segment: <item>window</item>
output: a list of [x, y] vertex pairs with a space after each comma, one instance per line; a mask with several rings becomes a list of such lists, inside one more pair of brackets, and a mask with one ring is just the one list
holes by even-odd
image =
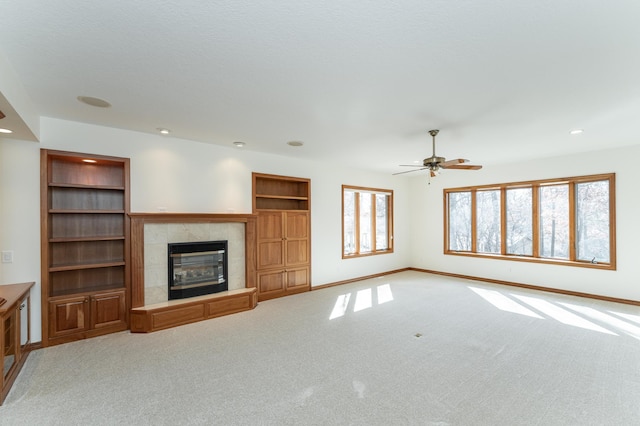
[[393, 214], [393, 191], [389, 190], [357, 187], [342, 185], [343, 197], [343, 258], [393, 252], [392, 218]]
[[445, 253], [452, 254], [563, 264], [615, 270], [615, 174], [599, 175], [451, 189], [445, 189]]

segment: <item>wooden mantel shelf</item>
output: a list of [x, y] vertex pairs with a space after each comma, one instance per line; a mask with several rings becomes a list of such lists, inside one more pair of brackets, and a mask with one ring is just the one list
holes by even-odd
[[257, 304], [257, 288], [245, 288], [243, 289], [233, 290], [207, 295], [177, 300], [171, 300], [166, 302], [134, 308], [130, 312], [130, 326], [131, 332], [147, 333], [212, 318], [248, 310], [255, 308]]

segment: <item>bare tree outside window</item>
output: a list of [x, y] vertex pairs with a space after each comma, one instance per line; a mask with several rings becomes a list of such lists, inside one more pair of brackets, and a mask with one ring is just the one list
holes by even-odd
[[352, 191], [343, 191], [343, 254], [351, 254], [355, 253], [356, 249], [355, 222], [355, 193]]
[[376, 233], [376, 249], [381, 250], [386, 250], [388, 247], [387, 209], [389, 196], [385, 194], [375, 194], [376, 212], [376, 221], [375, 225]]
[[569, 184], [544, 186], [540, 188], [540, 201], [539, 205], [540, 227], [540, 253], [541, 257], [566, 259], [569, 258]]
[[578, 259], [594, 262], [609, 262], [610, 250], [609, 239], [610, 241], [609, 194], [609, 188], [608, 181], [597, 181], [597, 182], [576, 183], [577, 203], [577, 255]]
[[487, 190], [476, 192], [477, 240], [477, 251], [483, 253], [500, 253], [501, 249], [501, 231], [500, 208], [500, 190]]
[[392, 233], [393, 227], [393, 191], [380, 189], [359, 187], [343, 185], [343, 258], [355, 257], [376, 254], [393, 253], [393, 237]]
[[615, 173], [595, 175], [445, 189], [444, 193], [446, 214], [445, 223], [445, 254], [547, 263], [611, 270], [616, 270], [615, 231]]
[[455, 251], [471, 251], [471, 192], [455, 192], [449, 194], [448, 200], [449, 214], [449, 249]]
[[360, 193], [359, 196], [360, 201], [359, 224], [359, 229], [360, 253], [367, 253], [372, 251], [372, 224], [371, 220], [372, 206], [372, 195], [369, 193]]
[[507, 254], [524, 255], [532, 255], [533, 253], [532, 190], [529, 186], [528, 188], [519, 188], [507, 189], [506, 194], [506, 246]]

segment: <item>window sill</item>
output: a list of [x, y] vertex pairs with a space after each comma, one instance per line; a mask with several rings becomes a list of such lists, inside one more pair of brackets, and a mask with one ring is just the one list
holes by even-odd
[[507, 255], [484, 253], [458, 252], [454, 251], [445, 251], [444, 254], [446, 255], [463, 256], [479, 258], [505, 260], [547, 264], [587, 268], [605, 270], [616, 270], [616, 266], [615, 263], [593, 263], [586, 261], [574, 261], [563, 259], [537, 258], [519, 255]]
[[343, 259], [347, 259], [372, 256], [378, 255], [389, 254], [393, 253], [393, 249], [388, 249], [390, 250], [382, 250], [374, 252], [365, 253], [357, 254], [343, 254], [342, 257]]

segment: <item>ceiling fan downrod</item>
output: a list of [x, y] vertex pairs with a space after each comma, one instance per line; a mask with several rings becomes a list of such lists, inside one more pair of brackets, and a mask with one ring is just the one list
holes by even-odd
[[439, 132], [439, 130], [435, 129], [434, 130], [430, 130], [429, 133], [432, 137], [432, 157], [434, 158], [436, 157], [435, 152], [435, 138], [436, 136]]

